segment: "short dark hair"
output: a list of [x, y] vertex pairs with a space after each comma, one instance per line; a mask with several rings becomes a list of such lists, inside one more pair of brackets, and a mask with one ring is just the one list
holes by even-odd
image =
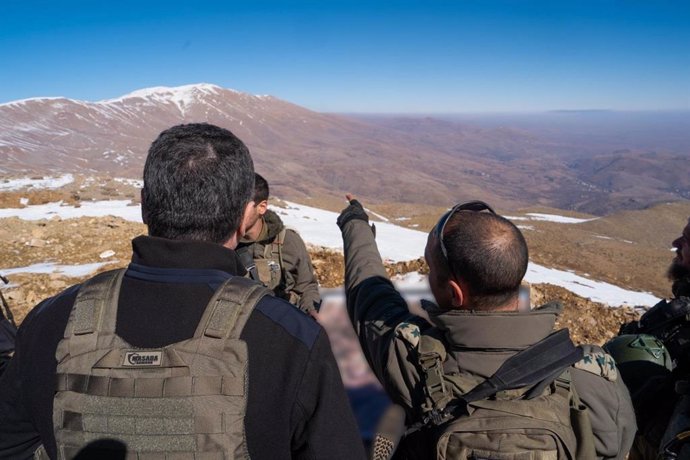
[[526, 242], [521, 232], [513, 223], [501, 216], [486, 212], [460, 211], [455, 213], [447, 224], [444, 233], [444, 242], [447, 248], [451, 274], [467, 283], [472, 301], [472, 307], [479, 310], [490, 310], [504, 305], [518, 295], [520, 285], [527, 269], [528, 261], [528, 251]]
[[269, 185], [265, 178], [259, 174], [255, 172], [254, 191], [253, 200], [255, 203], [259, 203], [263, 201], [268, 200], [269, 196]]
[[181, 240], [197, 240], [224, 244], [240, 226], [245, 206], [251, 199], [254, 177], [253, 163], [249, 151], [242, 141], [227, 130], [207, 123], [178, 125], [162, 132], [150, 147], [144, 168], [143, 205], [150, 236]]

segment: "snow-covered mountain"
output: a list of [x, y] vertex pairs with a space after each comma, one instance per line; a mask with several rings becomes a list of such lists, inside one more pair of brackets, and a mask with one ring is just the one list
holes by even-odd
[[139, 178], [149, 145], [162, 130], [179, 123], [208, 122], [230, 129], [250, 147], [258, 171], [267, 176], [277, 194], [294, 201], [307, 198], [336, 199], [347, 191], [376, 202], [431, 203], [446, 207], [460, 200], [481, 198], [501, 208], [540, 205], [605, 214], [623, 208], [638, 208], [661, 201], [674, 201], [690, 195], [690, 182], [682, 167], [686, 158], [659, 154], [617, 153], [572, 162], [567, 159], [578, 154], [579, 146], [547, 140], [525, 130], [502, 126], [486, 128], [426, 117], [355, 117], [318, 113], [271, 96], [256, 96], [205, 83], [171, 88], [157, 87], [139, 90], [114, 99], [92, 102], [60, 98], [34, 98], [0, 104], [0, 176], [27, 176], [44, 173], [80, 173]]
[[138, 177], [149, 145], [160, 131], [178, 123], [206, 121], [230, 128], [240, 137], [246, 139], [261, 139], [271, 130], [270, 125], [291, 120], [293, 124], [320, 118], [318, 114], [269, 96], [255, 96], [209, 84], [198, 84], [172, 88], [158, 87], [139, 90], [118, 98], [94, 102], [90, 102], [61, 98], [34, 98], [0, 104], [0, 171], [13, 172], [25, 171], [38, 172], [59, 170], [67, 172], [117, 172], [121, 175]]

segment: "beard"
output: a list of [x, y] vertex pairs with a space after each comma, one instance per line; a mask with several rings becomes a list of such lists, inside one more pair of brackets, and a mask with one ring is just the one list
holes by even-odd
[[690, 276], [690, 268], [680, 264], [678, 260], [674, 260], [668, 269], [667, 274], [668, 279], [673, 282], [683, 279]]

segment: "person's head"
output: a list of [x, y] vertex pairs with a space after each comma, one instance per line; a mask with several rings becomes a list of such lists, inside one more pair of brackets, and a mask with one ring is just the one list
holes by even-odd
[[255, 172], [254, 190], [253, 195], [253, 204], [250, 209], [250, 213], [247, 220], [247, 229], [253, 228], [260, 218], [264, 216], [268, 209], [269, 187], [268, 183], [262, 176]]
[[672, 242], [672, 246], [676, 249], [676, 256], [673, 260], [669, 268], [668, 273], [669, 278], [674, 281], [690, 276], [690, 218], [687, 223], [680, 236]]
[[254, 184], [253, 164], [249, 151], [242, 141], [227, 130], [210, 124], [187, 124], [175, 126], [162, 132], [150, 147], [144, 168], [144, 186], [142, 192], [142, 213], [150, 235], [177, 240], [195, 240], [223, 244], [227, 244], [244, 233], [244, 219], [250, 205]]
[[425, 252], [425, 256], [430, 268], [429, 281], [432, 292], [439, 306], [446, 308], [481, 310], [516, 310], [518, 306], [518, 296], [521, 282], [527, 270], [528, 252], [525, 240], [521, 232], [512, 222], [494, 213], [481, 202], [474, 202], [468, 209], [458, 206], [444, 215], [434, 229], [430, 232]]

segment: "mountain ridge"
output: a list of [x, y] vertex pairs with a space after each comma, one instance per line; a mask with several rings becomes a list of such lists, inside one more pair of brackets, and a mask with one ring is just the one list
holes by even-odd
[[[288, 199], [309, 199], [340, 200], [343, 192], [351, 192], [377, 203], [438, 203], [441, 207], [478, 196], [506, 209], [535, 205], [603, 214], [621, 209], [636, 209], [659, 202], [690, 198], [690, 178], [671, 175], [678, 183], [668, 184], [662, 179], [644, 176], [651, 170], [660, 175], [670, 165], [678, 171], [676, 159], [635, 151], [603, 152], [597, 157], [572, 160], [567, 157], [576, 148], [546, 140], [527, 129], [505, 126], [486, 128], [432, 118], [387, 118], [383, 120], [319, 113], [273, 96], [248, 94], [207, 83], [180, 86], [144, 88], [115, 98], [92, 102], [60, 98], [34, 98], [0, 104], [0, 171], [4, 176], [24, 174], [62, 172], [105, 173], [122, 177], [139, 178], [150, 142], [165, 128], [181, 123], [206, 122], [229, 128], [249, 146], [258, 170], [268, 178], [276, 192]], [[629, 165], [643, 158], [646, 168], [615, 168], [590, 174], [609, 155], [623, 157]]]

